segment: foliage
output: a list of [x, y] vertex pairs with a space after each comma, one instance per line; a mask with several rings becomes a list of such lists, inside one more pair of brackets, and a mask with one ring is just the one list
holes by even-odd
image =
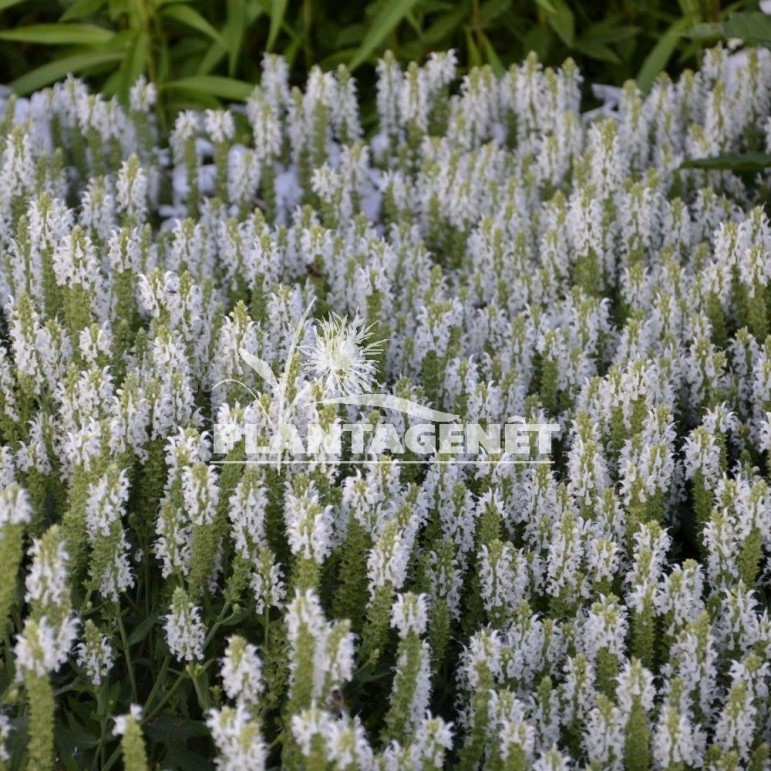
[[303, 81], [313, 63], [330, 70], [343, 63], [354, 71], [363, 68], [359, 81], [365, 94], [374, 84], [371, 67], [377, 55], [388, 47], [400, 61], [423, 60], [430, 51], [456, 48], [463, 69], [488, 63], [498, 74], [533, 50], [547, 64], [560, 64], [568, 55], [579, 61], [588, 81], [619, 84], [634, 77], [646, 91], [658, 73], [669, 66], [675, 71], [695, 65], [702, 44], [687, 37], [694, 25], [710, 40], [722, 34], [750, 38], [758, 31], [755, 22], [734, 30], [739, 16], [719, 27], [729, 10], [753, 5], [745, 0], [724, 7], [716, 0], [642, 1], [622, 0], [591, 4], [570, 0], [378, 0], [363, 4], [357, 0], [197, 0], [85, 0], [61, 1], [3, 0], [0, 4], [0, 60], [17, 93], [27, 94], [71, 73], [87, 77], [108, 96], [117, 93], [125, 100], [130, 86], [142, 74], [157, 84], [163, 115], [172, 116], [183, 106], [214, 106], [217, 99], [240, 100], [249, 93], [245, 83], [254, 84], [263, 52], [280, 52], [289, 63], [296, 83]]

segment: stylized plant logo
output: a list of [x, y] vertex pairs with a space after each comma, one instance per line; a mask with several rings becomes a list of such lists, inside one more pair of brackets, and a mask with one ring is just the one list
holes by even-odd
[[[314, 341], [303, 347], [299, 343], [314, 303], [312, 300], [300, 320], [292, 338], [284, 368], [279, 381], [268, 362], [242, 348], [238, 349], [240, 356], [269, 386], [278, 409], [274, 422], [264, 410], [274, 432], [280, 431], [282, 426], [292, 418], [297, 405], [315, 386], [321, 386], [325, 398], [314, 402], [321, 405], [347, 405], [395, 410], [421, 419], [439, 422], [453, 422], [459, 415], [442, 412], [394, 395], [368, 392], [375, 385], [376, 365], [372, 357], [381, 352], [384, 341], [371, 341], [372, 331], [357, 314], [351, 321], [333, 313], [329, 319], [316, 322]], [[304, 355], [303, 370], [309, 379], [290, 402], [287, 397], [293, 359], [298, 351]], [[227, 382], [222, 380], [213, 387]]]

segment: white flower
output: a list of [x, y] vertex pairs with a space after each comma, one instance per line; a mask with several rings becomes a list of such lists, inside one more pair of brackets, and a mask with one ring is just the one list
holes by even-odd
[[242, 637], [235, 635], [230, 638], [222, 663], [221, 672], [224, 690], [230, 699], [248, 706], [256, 705], [263, 688], [261, 679], [262, 671], [262, 664], [255, 646], [246, 642]]
[[364, 320], [357, 315], [349, 324], [347, 317], [341, 317], [333, 313], [329, 319], [319, 321], [313, 342], [301, 348], [306, 357], [304, 368], [309, 377], [321, 382], [325, 390], [330, 396], [345, 395], [354, 395], [369, 392], [373, 385], [376, 373], [376, 364], [370, 357], [380, 352], [382, 348], [382, 341], [367, 343], [372, 335], [371, 327], [364, 327]]
[[391, 610], [391, 617], [392, 625], [398, 630], [400, 638], [404, 639], [409, 634], [422, 635], [425, 631], [428, 619], [427, 612], [427, 596], [423, 594], [415, 595], [409, 592], [404, 594], [398, 594]]
[[260, 771], [265, 768], [267, 756], [267, 748], [261, 736], [259, 724], [252, 719], [246, 706], [239, 704], [234, 708], [226, 707], [218, 710], [214, 709], [209, 712], [206, 723], [211, 732], [217, 750], [216, 767], [225, 771]]
[[86, 674], [94, 686], [98, 686], [103, 683], [114, 663], [113, 652], [109, 637], [101, 633], [89, 619], [85, 624], [84, 640], [76, 646], [77, 661], [79, 666], [85, 670]]
[[131, 704], [128, 713], [118, 716], [114, 718], [114, 729], [113, 733], [117, 736], [122, 736], [126, 734], [131, 724], [140, 724], [143, 718], [143, 710], [141, 705], [135, 704]]
[[190, 662], [203, 659], [203, 648], [206, 635], [206, 630], [201, 620], [201, 610], [189, 601], [184, 589], [178, 588], [174, 592], [171, 607], [171, 612], [164, 617], [167, 643], [173, 655], [178, 659]]
[[0, 714], [0, 762], [6, 762], [10, 760], [10, 755], [6, 747], [6, 743], [12, 731], [11, 722], [9, 718], [6, 715]]

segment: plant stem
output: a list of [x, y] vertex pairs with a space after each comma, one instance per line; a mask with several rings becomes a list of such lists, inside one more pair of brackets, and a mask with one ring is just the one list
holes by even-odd
[[131, 659], [129, 644], [122, 618], [120, 611], [117, 616], [117, 620], [127, 668], [132, 691], [132, 696], [134, 703], [138, 703], [138, 692], [135, 675]]

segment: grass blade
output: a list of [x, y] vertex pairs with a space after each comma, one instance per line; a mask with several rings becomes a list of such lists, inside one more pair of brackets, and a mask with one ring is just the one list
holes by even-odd
[[271, 0], [270, 25], [269, 34], [266, 49], [268, 52], [272, 51], [279, 32], [283, 24], [288, 4], [288, 0]]
[[108, 50], [88, 51], [67, 56], [39, 67], [13, 81], [10, 85], [17, 94], [25, 95], [37, 90], [65, 77], [71, 73], [80, 73], [90, 68], [122, 60], [125, 55], [124, 51]]
[[225, 44], [219, 32], [198, 12], [188, 5], [178, 4], [165, 6], [161, 11], [161, 16], [165, 19], [170, 19], [201, 33], [224, 46], [225, 48]]
[[220, 76], [196, 75], [169, 82], [163, 85], [165, 90], [176, 91], [184, 91], [205, 96], [211, 96], [234, 101], [242, 101], [249, 97], [254, 89], [254, 85], [243, 81]]
[[419, 0], [386, 0], [370, 24], [369, 28], [356, 53], [352, 58], [348, 66], [350, 70], [354, 70], [369, 58], [384, 41], [394, 28], [411, 12]]
[[28, 26], [10, 30], [0, 30], [0, 40], [51, 45], [103, 45], [109, 42], [114, 35], [112, 31], [96, 25], [86, 24], [41, 24]]

